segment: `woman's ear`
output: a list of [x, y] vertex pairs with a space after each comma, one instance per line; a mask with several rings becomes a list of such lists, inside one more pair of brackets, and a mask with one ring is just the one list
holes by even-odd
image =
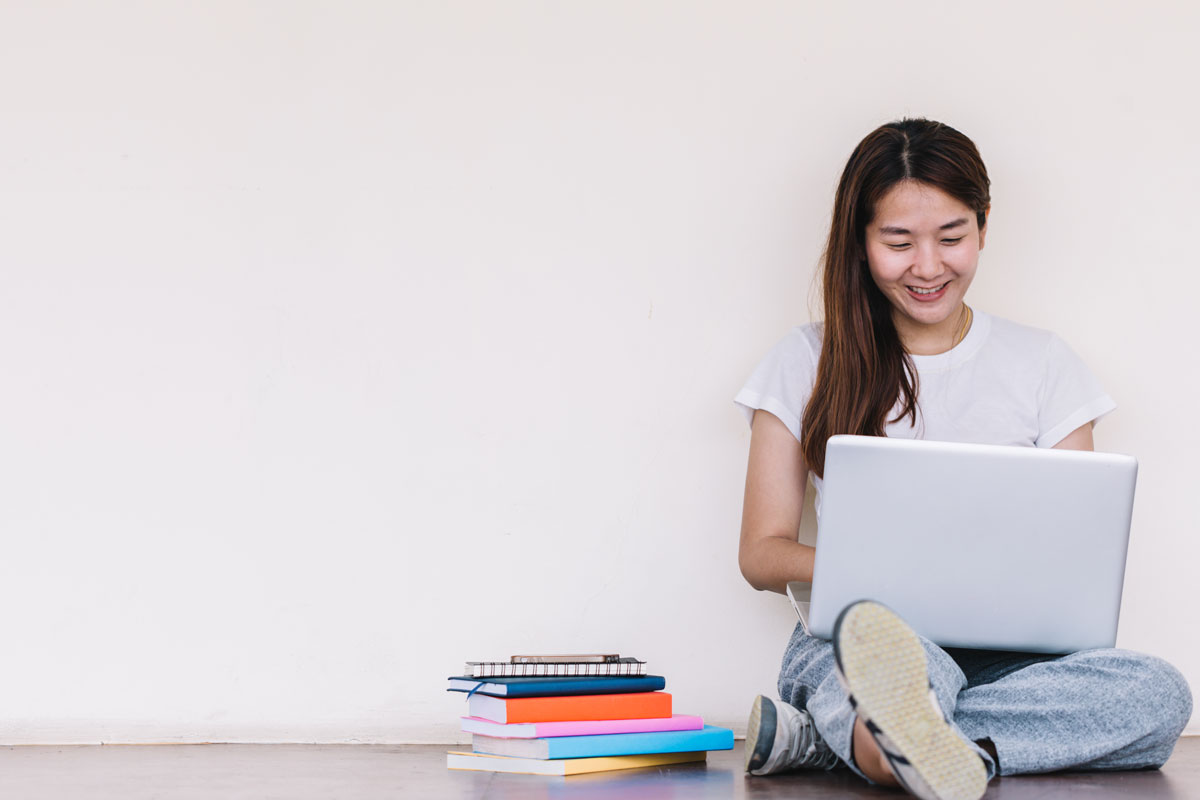
[[987, 229], [987, 223], [990, 212], [990, 204], [985, 210], [985, 218], [983, 227], [979, 230], [979, 248], [981, 251], [984, 247]]

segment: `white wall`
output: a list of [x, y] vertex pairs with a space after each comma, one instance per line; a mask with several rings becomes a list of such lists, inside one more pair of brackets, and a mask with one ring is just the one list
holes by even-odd
[[877, 124], [908, 113], [946, 120], [976, 139], [994, 177], [992, 229], [970, 300], [980, 309], [1059, 332], [1092, 364], [1121, 407], [1097, 429], [1099, 448], [1136, 454], [1142, 465], [1119, 644], [1167, 656], [1200, 686], [1194, 575], [1198, 555], [1195, 300], [1200, 284], [1195, 244], [1198, 14], [1193, 4], [937, 4], [760, 2], [157, 3], [9, 3], [0, 8], [0, 558], [0, 741], [453, 741], [462, 700], [441, 690], [463, 661], [527, 651], [615, 650], [645, 658], [676, 695], [677, 708], [740, 729], [753, 694], [771, 689], [792, 618], [785, 601], [744, 584], [734, 562], [749, 432], [730, 400], [766, 348], [809, 315], [809, 291], [837, 176], [854, 143]]

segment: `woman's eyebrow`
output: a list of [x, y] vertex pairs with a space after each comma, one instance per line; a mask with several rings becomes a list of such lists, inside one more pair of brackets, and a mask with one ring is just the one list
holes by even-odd
[[[908, 235], [912, 232], [905, 228], [892, 226], [884, 226], [880, 228], [880, 232], [884, 234]], [[968, 223], [967, 218], [959, 218], [941, 225], [938, 230], [941, 231], [947, 230]]]

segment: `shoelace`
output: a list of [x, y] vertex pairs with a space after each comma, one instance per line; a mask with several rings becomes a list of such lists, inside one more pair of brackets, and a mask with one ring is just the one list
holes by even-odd
[[786, 758], [786, 762], [789, 767], [802, 767], [827, 769], [838, 763], [838, 757], [820, 737], [807, 713], [789, 717], [785, 722], [789, 729], [790, 741]]

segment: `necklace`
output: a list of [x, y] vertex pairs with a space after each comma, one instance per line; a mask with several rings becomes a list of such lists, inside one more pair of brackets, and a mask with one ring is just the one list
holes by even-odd
[[961, 343], [969, 329], [973, 318], [973, 313], [970, 307], [964, 304], [964, 311], [962, 315], [963, 320], [960, 324], [958, 332], [952, 346], [952, 348]]

